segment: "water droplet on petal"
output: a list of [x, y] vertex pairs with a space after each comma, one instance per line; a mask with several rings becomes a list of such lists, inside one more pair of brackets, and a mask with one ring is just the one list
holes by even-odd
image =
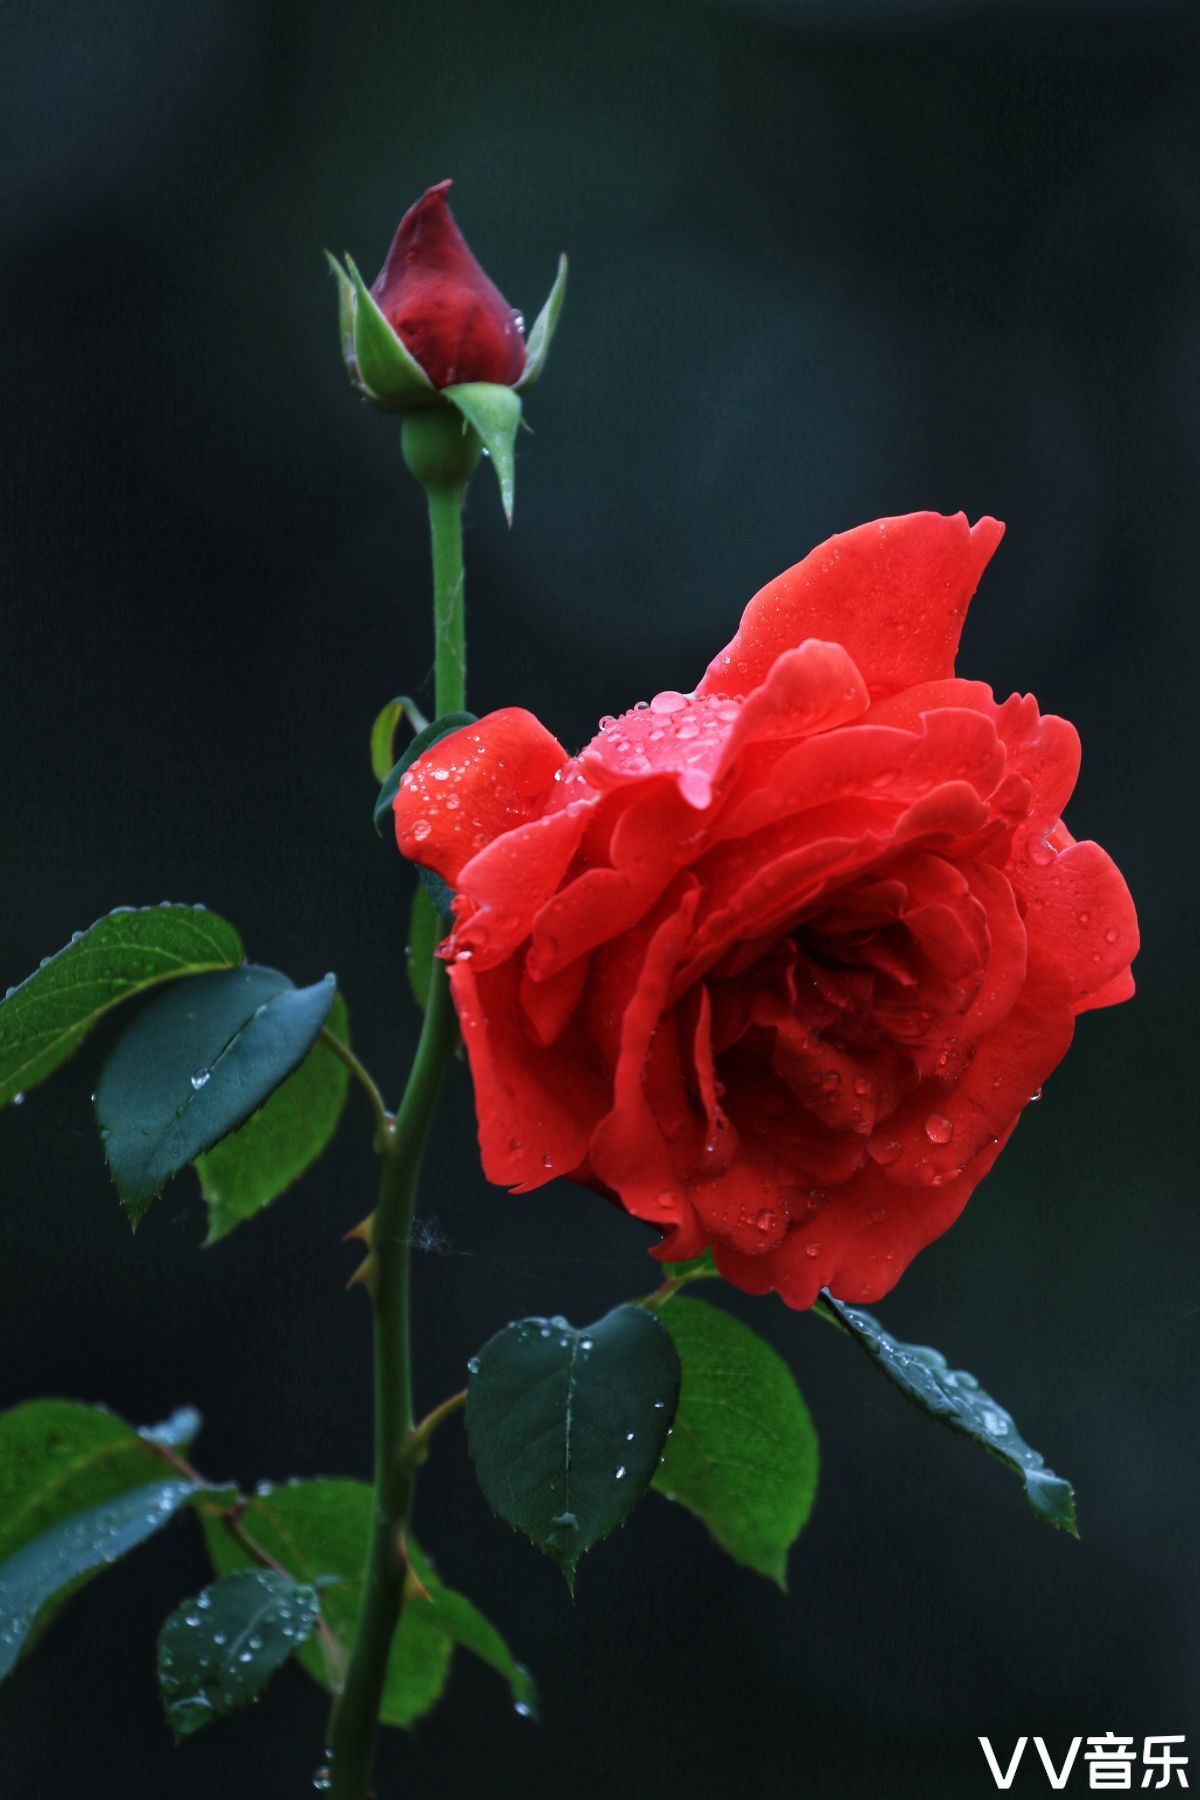
[[650, 703], [650, 711], [660, 715], [671, 715], [684, 709], [687, 705], [687, 698], [681, 693], [671, 690], [666, 690], [654, 696]]
[[948, 1143], [953, 1138], [955, 1129], [953, 1121], [943, 1115], [931, 1114], [925, 1121], [925, 1133], [932, 1143], [942, 1145]]

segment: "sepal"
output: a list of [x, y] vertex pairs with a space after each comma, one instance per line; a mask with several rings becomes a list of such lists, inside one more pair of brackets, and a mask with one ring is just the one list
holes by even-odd
[[478, 435], [495, 471], [507, 522], [512, 524], [515, 489], [514, 442], [521, 420], [521, 400], [515, 389], [494, 384], [476, 382], [447, 387], [442, 396], [451, 403]]
[[371, 295], [353, 259], [346, 254], [347, 273], [327, 251], [327, 257], [337, 279], [339, 294], [339, 320], [343, 359], [353, 386], [374, 404], [387, 410], [401, 410], [434, 402], [437, 390], [403, 343]]
[[538, 379], [546, 360], [565, 296], [568, 267], [567, 257], [563, 253], [559, 259], [556, 277], [547, 299], [537, 317], [527, 339], [525, 365], [520, 378], [515, 384], [516, 392], [521, 393]]

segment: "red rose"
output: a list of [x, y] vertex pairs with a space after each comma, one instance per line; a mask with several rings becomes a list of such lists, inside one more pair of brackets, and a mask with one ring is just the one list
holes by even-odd
[[807, 1307], [825, 1284], [846, 1301], [871, 1302], [889, 1290], [915, 1254], [949, 1227], [1070, 1041], [1077, 1013], [1129, 997], [1138, 926], [1124, 880], [1101, 848], [1074, 840], [1059, 818], [1077, 777], [1077, 733], [1020, 695], [998, 704], [987, 686], [953, 675], [964, 611], [1003, 527], [925, 513], [878, 522], [833, 538], [752, 598], [736, 634], [692, 695], [667, 692], [613, 720], [574, 758], [527, 712], [507, 708], [437, 743], [409, 769], [394, 806], [400, 850], [440, 873], [457, 892], [455, 929], [444, 951], [474, 1079], [484, 1168], [492, 1180], [525, 1192], [563, 1174], [602, 1190], [663, 1234], [654, 1255], [681, 1260], [712, 1244], [720, 1271], [737, 1286]]
[[525, 367], [525, 346], [517, 316], [477, 262], [452, 217], [445, 197], [452, 183], [448, 179], [428, 189], [402, 218], [384, 265], [370, 292], [400, 339], [436, 388], [475, 381], [511, 386], [517, 382]]

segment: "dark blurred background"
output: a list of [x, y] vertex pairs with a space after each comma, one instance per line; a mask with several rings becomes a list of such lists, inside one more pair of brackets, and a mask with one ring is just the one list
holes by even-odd
[[[575, 1605], [551, 1565], [486, 1513], [453, 1424], [421, 1480], [420, 1533], [448, 1578], [486, 1609], [541, 1678], [545, 1723], [523, 1723], [493, 1675], [461, 1656], [442, 1710], [383, 1752], [380, 1794], [890, 1800], [994, 1793], [977, 1742], [1188, 1731], [1200, 1766], [1195, 1113], [1196, 490], [1200, 479], [1200, 32], [1192, 5], [939, 0], [415, 6], [274, 0], [15, 0], [7, 7], [3, 141], [3, 912], [1, 985], [116, 903], [202, 899], [239, 924], [252, 954], [305, 981], [338, 970], [362, 1054], [396, 1093], [415, 1037], [402, 960], [410, 877], [370, 827], [369, 719], [400, 688], [428, 695], [431, 656], [421, 499], [400, 468], [396, 424], [355, 404], [341, 371], [324, 244], [377, 268], [400, 213], [428, 183], [453, 174], [458, 219], [503, 292], [532, 318], [566, 247], [572, 286], [547, 375], [530, 398], [511, 536], [485, 470], [469, 505], [472, 704], [527, 704], [576, 747], [603, 713], [697, 678], [755, 588], [832, 531], [910, 508], [996, 512], [1009, 529], [968, 624], [960, 669], [1076, 720], [1086, 751], [1069, 823], [1113, 852], [1138, 898], [1146, 943], [1133, 1005], [1084, 1018], [1074, 1050], [953, 1233], [923, 1256], [880, 1310], [886, 1323], [979, 1373], [1079, 1492], [1082, 1543], [1040, 1525], [1000, 1466], [909, 1410], [846, 1341], [776, 1302], [720, 1296], [789, 1357], [819, 1423], [826, 1467], [812, 1525], [792, 1555], [790, 1598], [723, 1560], [696, 1522], [652, 1498], [582, 1566]], [[100, 1039], [0, 1124], [4, 1201], [0, 1400], [50, 1393], [103, 1401], [138, 1422], [192, 1400], [208, 1419], [195, 1456], [213, 1477], [369, 1472], [368, 1315], [340, 1235], [370, 1204], [374, 1167], [357, 1098], [333, 1152], [276, 1207], [209, 1252], [193, 1178], [179, 1178], [131, 1239], [90, 1123]], [[0, 1694], [0, 1787], [7, 1798], [302, 1795], [321, 1754], [324, 1702], [300, 1671], [285, 1671], [262, 1706], [172, 1752], [154, 1693], [153, 1639], [162, 1614], [205, 1576], [197, 1534], [186, 1520], [86, 1592]], [[562, 1310], [581, 1322], [652, 1283], [640, 1228], [568, 1186], [510, 1199], [477, 1172], [465, 1072], [456, 1071], [424, 1192], [445, 1244], [418, 1261], [419, 1401], [459, 1387], [467, 1355], [511, 1315]], [[1031, 1748], [1014, 1792], [1049, 1792]]]

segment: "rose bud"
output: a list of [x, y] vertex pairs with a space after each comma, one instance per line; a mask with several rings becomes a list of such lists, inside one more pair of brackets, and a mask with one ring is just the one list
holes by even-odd
[[[554, 286], [525, 343], [520, 319], [477, 262], [448, 209], [448, 179], [432, 187], [403, 216], [379, 276], [369, 290], [349, 254], [344, 268], [326, 252], [338, 282], [341, 343], [344, 364], [354, 388], [374, 405], [413, 416], [448, 402], [468, 425], [466, 437], [458, 430], [464, 481], [483, 446], [494, 463], [507, 515], [512, 512], [513, 444], [521, 415], [520, 395], [541, 373], [566, 289], [566, 258], [561, 256]], [[426, 484], [445, 479], [445, 456], [454, 436], [433, 422], [409, 430], [404, 451], [415, 474]]]

